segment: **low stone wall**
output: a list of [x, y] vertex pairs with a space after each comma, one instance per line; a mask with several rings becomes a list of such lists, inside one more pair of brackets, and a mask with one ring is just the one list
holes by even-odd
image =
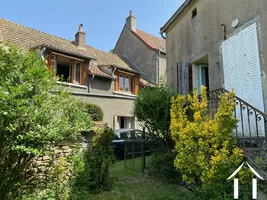
[[82, 151], [82, 149], [86, 148], [88, 144], [84, 143], [79, 143], [63, 142], [56, 145], [52, 148], [55, 154], [51, 155], [46, 155], [37, 157], [33, 159], [31, 164], [29, 168], [29, 174], [31, 178], [38, 178], [41, 182], [50, 175], [52, 175], [53, 172], [55, 168], [60, 162], [61, 159], [64, 159], [64, 168], [66, 169], [66, 173], [65, 173], [68, 179], [71, 175], [72, 171], [72, 165], [70, 161], [69, 163], [69, 157], [73, 151], [73, 150], [78, 151]]
[[[55, 154], [51, 155], [47, 155], [36, 157], [33, 159], [29, 167], [28, 174], [30, 179], [35, 178], [36, 178], [42, 182], [45, 179], [49, 177], [47, 176], [52, 175], [52, 174], [55, 168], [60, 162], [63, 158], [64, 160], [64, 167], [66, 171], [65, 175], [67, 180], [71, 175], [72, 173], [72, 164], [69, 159], [74, 150], [76, 153], [82, 151], [87, 148], [90, 148], [90, 139], [86, 141], [88, 142], [77, 142], [63, 141], [57, 144], [53, 147], [51, 147], [53, 153]], [[102, 122], [94, 122], [94, 125], [92, 129], [91, 133], [87, 133], [92, 137], [94, 132], [97, 132], [107, 127], [107, 124]]]

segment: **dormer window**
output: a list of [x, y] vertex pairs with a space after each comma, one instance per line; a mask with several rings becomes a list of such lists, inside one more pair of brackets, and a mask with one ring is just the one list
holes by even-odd
[[50, 64], [51, 63], [49, 68], [56, 71], [56, 76], [60, 78], [60, 81], [65, 82], [71, 83], [73, 84], [84, 85], [85, 80], [84, 67], [84, 63], [81, 61], [80, 61], [70, 58], [59, 55], [53, 55], [52, 53], [51, 60]]
[[133, 94], [137, 94], [138, 88], [138, 80], [137, 75], [124, 72], [120, 71], [118, 72], [117, 73], [117, 77], [115, 85], [115, 91], [120, 92]]
[[133, 86], [134, 81], [133, 80], [133, 76], [126, 74], [120, 73], [119, 76], [119, 90], [122, 92], [134, 93]]

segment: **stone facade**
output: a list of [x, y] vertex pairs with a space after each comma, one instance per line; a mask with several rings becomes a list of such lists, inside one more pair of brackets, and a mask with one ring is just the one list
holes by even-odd
[[[186, 0], [185, 2], [173, 16], [163, 27], [161, 30], [162, 34], [166, 33], [167, 77], [167, 84], [172, 87], [177, 88], [178, 77], [177, 76], [178, 72], [177, 69], [178, 63], [183, 61], [192, 64], [193, 74], [193, 88], [198, 88], [198, 80], [196, 67], [201, 64], [208, 65], [209, 79], [209, 86], [211, 90], [222, 88], [224, 83], [222, 57], [221, 49], [223, 41], [235, 35], [251, 24], [256, 22], [258, 38], [260, 63], [261, 79], [263, 88], [263, 96], [265, 108], [267, 107], [267, 50], [267, 24], [265, 23], [267, 18], [267, 4], [265, 0], [259, 0], [255, 1], [247, 0], [222, 0]], [[237, 18], [238, 22], [237, 26], [235, 28], [233, 25]], [[194, 10], [196, 15], [193, 17]]]

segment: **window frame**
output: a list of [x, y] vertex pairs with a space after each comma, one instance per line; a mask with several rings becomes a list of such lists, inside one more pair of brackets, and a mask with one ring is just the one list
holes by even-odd
[[[86, 61], [77, 59], [77, 60], [71, 58], [70, 62], [70, 67], [69, 71], [71, 75], [71, 78], [70, 83], [77, 85], [85, 85], [86, 74], [85, 73], [85, 62]], [[50, 52], [49, 55], [47, 64], [48, 66], [48, 70], [50, 71], [54, 70], [57, 71], [57, 67], [58, 61], [57, 63], [58, 56], [59, 56], [66, 59], [70, 59], [68, 56], [61, 55], [57, 55], [57, 53]], [[76, 63], [80, 63], [80, 82], [77, 82], [76, 79]], [[55, 79], [56, 77], [56, 72], [55, 74]], [[53, 61], [52, 63], [52, 59], [54, 59]]]
[[[135, 93], [134, 88], [131, 84], [134, 84], [134, 77], [136, 76], [128, 74], [127, 73], [119, 72], [118, 77], [118, 91], [121, 92], [133, 94]], [[126, 81], [125, 83], [126, 78], [128, 78], [128, 91], [126, 91], [126, 83], [125, 85]], [[122, 79], [123, 83], [123, 88], [121, 91], [121, 77], [124, 79]]]
[[[74, 65], [73, 76], [72, 81], [74, 84], [81, 85], [82, 83], [82, 62], [78, 61], [74, 61], [73, 63]], [[77, 68], [77, 63], [81, 64], [80, 65], [80, 81], [78, 82], [76, 82], [76, 78]]]

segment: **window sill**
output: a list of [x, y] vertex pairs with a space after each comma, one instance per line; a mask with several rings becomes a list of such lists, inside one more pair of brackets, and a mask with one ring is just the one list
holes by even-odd
[[87, 86], [75, 84], [69, 83], [58, 81], [57, 82], [58, 84], [62, 84], [62, 85], [74, 87], [79, 88], [87, 89]]
[[117, 95], [121, 95], [125, 96], [136, 97], [136, 95], [129, 93], [127, 93], [115, 91], [113, 93]]

